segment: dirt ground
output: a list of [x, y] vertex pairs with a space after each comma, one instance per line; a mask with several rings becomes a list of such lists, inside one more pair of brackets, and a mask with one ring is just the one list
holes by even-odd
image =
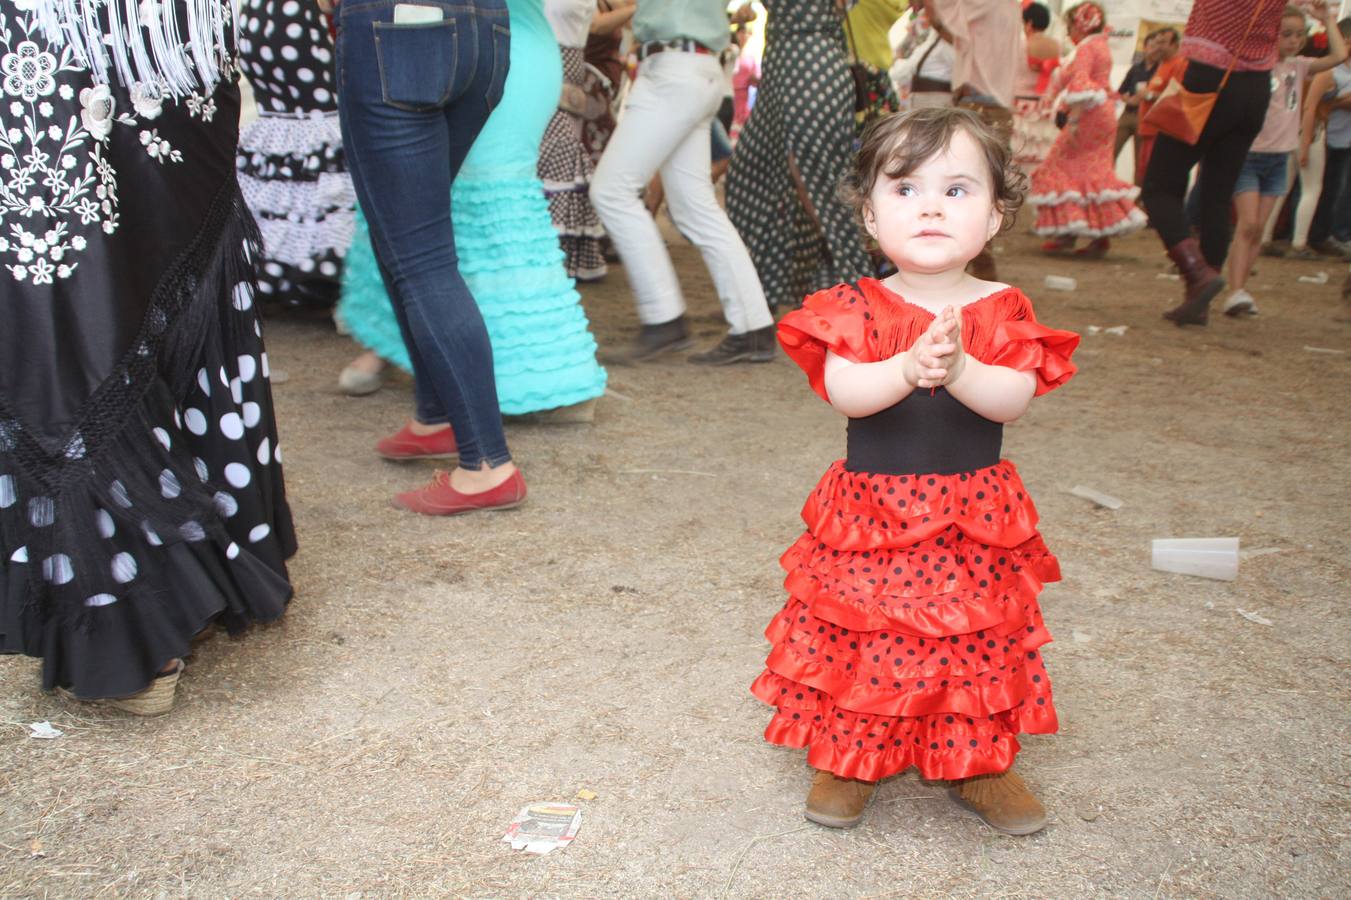
[[[591, 426], [510, 425], [508, 437], [532, 489], [522, 510], [455, 520], [421, 519], [389, 507], [390, 494], [425, 481], [431, 466], [387, 464], [369, 448], [410, 411], [407, 379], [363, 400], [339, 396], [334, 380], [353, 348], [318, 317], [274, 316], [267, 330], [272, 367], [290, 376], [275, 388], [290, 492], [302, 544], [292, 569], [298, 596], [282, 623], [204, 644], [189, 663], [172, 716], [144, 721], [40, 693], [35, 660], [0, 659], [0, 896], [501, 896], [1334, 897], [1348, 894], [1348, 635], [1351, 324], [1339, 293], [1345, 265], [1261, 259], [1252, 287], [1263, 316], [1181, 331], [1158, 317], [1178, 292], [1151, 233], [1123, 241], [1106, 262], [1046, 261], [1022, 233], [1001, 242], [1002, 275], [1030, 292], [1044, 322], [1084, 333], [1078, 377], [1007, 430], [1005, 446], [1038, 500], [1045, 535], [1066, 572], [1041, 598], [1056, 642], [1046, 650], [1063, 727], [1058, 735], [1028, 738], [1018, 766], [1049, 806], [1052, 824], [1034, 838], [999, 837], [912, 774], [886, 781], [863, 826], [840, 833], [805, 823], [801, 810], [809, 775], [802, 754], [762, 742], [768, 711], [747, 692], [768, 648], [760, 631], [784, 600], [776, 558], [801, 529], [797, 511], [822, 470], [843, 451], [843, 421], [811, 393], [791, 362], [707, 371], [675, 358], [638, 368], [610, 367], [611, 392]], [[595, 792], [572, 847], [543, 859], [512, 852], [499, 838], [518, 808], [532, 800], [570, 800], [581, 788]], [[1246, 554], [1234, 583], [1151, 571], [1151, 537], [1239, 535]], [[622, 269], [583, 292], [602, 349], [622, 347], [636, 326]], [[671, 237], [700, 338], [713, 343], [723, 326], [698, 253]], [[1067, 493], [1081, 483], [1122, 498], [1113, 512]], [[55, 741], [29, 739], [24, 724], [47, 719], [65, 734]], [[1041, 288], [1046, 273], [1077, 278], [1071, 294]], [[1327, 285], [1297, 282], [1322, 269]], [[1124, 335], [1087, 332], [1124, 324]]]

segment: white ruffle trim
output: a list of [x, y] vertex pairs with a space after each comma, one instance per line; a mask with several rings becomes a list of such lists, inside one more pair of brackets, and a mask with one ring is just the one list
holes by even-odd
[[1136, 232], [1146, 227], [1148, 219], [1139, 209], [1132, 209], [1130, 214], [1108, 229], [1091, 229], [1086, 222], [1079, 221], [1069, 225], [1054, 227], [1039, 227], [1033, 230], [1039, 236], [1069, 236], [1095, 238], [1112, 237]]
[[1108, 95], [1106, 91], [1101, 89], [1087, 91], [1065, 92], [1063, 96], [1064, 102], [1069, 105], [1082, 106], [1088, 108], [1099, 106], [1107, 101]]
[[1107, 190], [1085, 194], [1077, 191], [1068, 191], [1057, 194], [1029, 194], [1025, 202], [1035, 206], [1055, 206], [1067, 203], [1073, 203], [1080, 206], [1087, 206], [1123, 200], [1134, 200], [1139, 196], [1140, 188], [1132, 185], [1121, 189]]
[[336, 111], [325, 112], [315, 111], [308, 113], [282, 114], [260, 112], [259, 118], [241, 131], [238, 152], [243, 155], [262, 154], [272, 156], [307, 156], [342, 144], [339, 116]]
[[581, 192], [585, 192], [589, 190], [589, 181], [583, 180], [578, 180], [566, 182], [553, 180], [545, 178], [541, 180], [546, 195], [551, 194], [555, 194]]
[[266, 259], [301, 268], [331, 252], [344, 259], [352, 242], [355, 225], [355, 210], [345, 209], [330, 213], [318, 221], [295, 221], [287, 219], [258, 219]]
[[275, 218], [286, 218], [294, 220], [315, 219], [333, 209], [353, 209], [357, 200], [350, 176], [345, 173], [320, 173], [317, 180], [305, 181], [292, 181], [276, 179], [259, 179], [240, 172], [239, 179], [241, 191], [248, 205], [256, 214], [265, 213]]
[[553, 226], [560, 237], [578, 237], [590, 238], [599, 240], [605, 237], [607, 233], [601, 225], [589, 225], [580, 227], [564, 226], [554, 221]]
[[350, 177], [344, 173], [322, 173], [316, 181], [261, 180], [241, 174], [239, 181], [242, 194], [258, 221], [263, 238], [266, 257], [285, 264], [298, 265], [331, 252], [344, 257], [351, 242], [355, 226], [355, 193]]

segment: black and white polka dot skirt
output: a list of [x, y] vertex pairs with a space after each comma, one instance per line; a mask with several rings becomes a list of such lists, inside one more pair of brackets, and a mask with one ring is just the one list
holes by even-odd
[[242, 0], [240, 16], [240, 66], [254, 93], [259, 118], [242, 129], [237, 164], [241, 189], [262, 230], [265, 254], [260, 267], [260, 299], [290, 305], [331, 306], [336, 302], [342, 262], [353, 235], [356, 198], [343, 154], [333, 74], [333, 44], [314, 0]]

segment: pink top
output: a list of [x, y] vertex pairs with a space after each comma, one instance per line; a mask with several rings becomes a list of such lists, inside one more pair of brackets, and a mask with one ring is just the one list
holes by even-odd
[[1016, 0], [934, 0], [940, 21], [953, 35], [955, 61], [952, 82], [954, 89], [966, 86], [1008, 108], [1013, 106], [1015, 79], [1020, 66], [1026, 64], [1020, 5]]
[[743, 51], [738, 59], [732, 79], [734, 102], [734, 124], [745, 124], [750, 114], [749, 89], [753, 86], [758, 86], [761, 75], [760, 61], [749, 52]]
[[1287, 153], [1298, 149], [1300, 136], [1300, 104], [1304, 82], [1308, 78], [1309, 68], [1313, 60], [1309, 57], [1293, 57], [1277, 62], [1271, 74], [1271, 95], [1262, 130], [1250, 147], [1250, 152], [1277, 153]]
[[[1219, 69], [1227, 69], [1232, 62], [1235, 71], [1266, 71], [1272, 69], [1278, 58], [1276, 43], [1281, 20], [1287, 0], [1195, 0], [1186, 24], [1181, 46], [1182, 56]], [[1253, 14], [1258, 2], [1262, 6], [1253, 22]], [[1253, 27], [1248, 31], [1250, 21]]]
[[1098, 106], [1117, 96], [1111, 87], [1110, 75], [1112, 63], [1108, 35], [1105, 31], [1083, 38], [1076, 47], [1072, 59], [1060, 69], [1058, 75], [1065, 91], [1064, 103], [1089, 108]]

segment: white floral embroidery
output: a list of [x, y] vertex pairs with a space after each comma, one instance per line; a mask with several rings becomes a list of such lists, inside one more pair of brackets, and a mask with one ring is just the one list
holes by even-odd
[[79, 96], [82, 107], [81, 118], [84, 127], [96, 140], [103, 141], [111, 132], [114, 122], [115, 101], [107, 85], [95, 85], [81, 90]]
[[[12, 0], [0, 8], [0, 109], [9, 111], [4, 128], [0, 131], [0, 265], [17, 281], [43, 285], [71, 277], [80, 264], [76, 257], [88, 248], [88, 238], [74, 230], [99, 228], [105, 235], [115, 234], [120, 224], [117, 171], [103, 154], [115, 125], [134, 128], [147, 155], [160, 164], [181, 163], [184, 155], [147, 123], [161, 116], [165, 102], [173, 102], [166, 82], [156, 77], [134, 83], [129, 90], [130, 108], [121, 110], [108, 84], [94, 84], [77, 91], [76, 86], [89, 83], [89, 73], [70, 44], [54, 44], [37, 24], [36, 0]], [[209, 123], [218, 109], [209, 92], [185, 97], [189, 113]], [[138, 5], [142, 22], [163, 16], [158, 0], [146, 0]], [[54, 95], [67, 105], [78, 99], [78, 110], [58, 109], [49, 98]], [[234, 61], [225, 59], [227, 75]]]
[[26, 40], [18, 44], [14, 51], [6, 54], [0, 62], [0, 70], [5, 74], [4, 89], [7, 94], [21, 97], [32, 103], [37, 97], [51, 94], [55, 89], [55, 80], [52, 76], [58, 62], [53, 54], [41, 49], [34, 41]]
[[139, 135], [142, 144], [152, 158], [162, 162], [166, 160], [177, 162], [181, 162], [183, 158], [181, 152], [172, 148], [169, 142], [160, 137], [156, 128], [149, 130], [142, 130]]
[[187, 98], [186, 105], [191, 114], [200, 118], [205, 122], [211, 122], [217, 110], [217, 106], [213, 97], [199, 95], [194, 93]]
[[161, 114], [165, 91], [161, 86], [153, 82], [136, 82], [130, 90], [131, 99], [137, 115], [148, 120], [153, 120]]

